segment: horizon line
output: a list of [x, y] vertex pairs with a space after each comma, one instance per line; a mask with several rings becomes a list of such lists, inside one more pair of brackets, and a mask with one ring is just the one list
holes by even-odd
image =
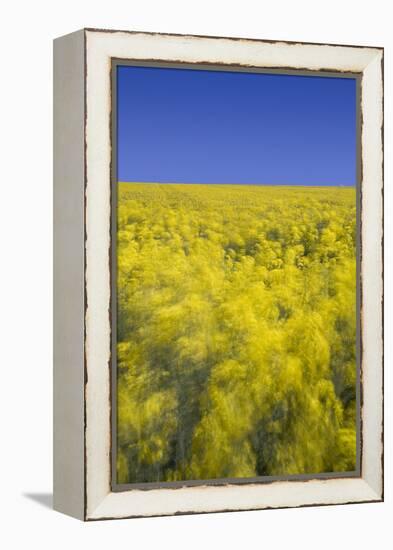
[[117, 180], [117, 183], [134, 184], [149, 184], [156, 185], [160, 184], [165, 185], [230, 185], [247, 186], [245, 185], [254, 186], [263, 186], [278, 187], [282, 186], [287, 187], [356, 187], [357, 183], [349, 184], [313, 184], [291, 183], [293, 184], [285, 183], [239, 183], [217, 182], [174, 182], [144, 181], [122, 180]]

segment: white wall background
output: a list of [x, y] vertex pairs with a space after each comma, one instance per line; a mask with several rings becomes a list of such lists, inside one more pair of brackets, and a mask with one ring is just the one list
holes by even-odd
[[[393, 540], [392, 451], [392, 376], [390, 370], [392, 359], [392, 251], [392, 170], [392, 54], [393, 36], [389, 1], [333, 0], [326, 1], [288, 0], [142, 0], [112, 0], [105, 2], [91, 0], [15, 1], [2, 4], [0, 109], [1, 191], [0, 199], [1, 247], [1, 351], [0, 406], [1, 429], [0, 478], [0, 545], [4, 548], [111, 548], [179, 549], [224, 548], [298, 548], [303, 550], [391, 548]], [[385, 105], [386, 267], [386, 420], [386, 500], [384, 504], [361, 505], [103, 522], [84, 524], [50, 510], [52, 445], [51, 428], [52, 351], [51, 344], [52, 290], [51, 284], [52, 150], [52, 39], [83, 27], [123, 29], [385, 46]]]

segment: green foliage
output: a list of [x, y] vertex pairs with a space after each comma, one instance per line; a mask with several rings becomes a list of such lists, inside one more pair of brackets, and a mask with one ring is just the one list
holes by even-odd
[[118, 481], [124, 483], [348, 471], [355, 469], [356, 451], [356, 377], [355, 354], [356, 326], [356, 213], [354, 188], [325, 188], [136, 184], [119, 183], [118, 232]]

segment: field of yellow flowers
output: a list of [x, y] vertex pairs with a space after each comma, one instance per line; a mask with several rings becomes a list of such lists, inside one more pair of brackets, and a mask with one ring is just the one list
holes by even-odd
[[120, 183], [118, 187], [117, 278], [118, 346], [117, 421], [117, 482], [128, 483], [349, 471], [356, 469], [356, 201], [354, 188]]

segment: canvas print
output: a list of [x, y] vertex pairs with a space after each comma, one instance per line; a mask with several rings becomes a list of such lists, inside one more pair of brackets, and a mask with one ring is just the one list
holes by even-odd
[[358, 376], [357, 307], [357, 198], [358, 192], [357, 79], [338, 75], [287, 74], [179, 67], [153, 67], [119, 64], [115, 66], [115, 193], [115, 353], [115, 477], [118, 484], [247, 479], [325, 474], [349, 474], [357, 469]]

